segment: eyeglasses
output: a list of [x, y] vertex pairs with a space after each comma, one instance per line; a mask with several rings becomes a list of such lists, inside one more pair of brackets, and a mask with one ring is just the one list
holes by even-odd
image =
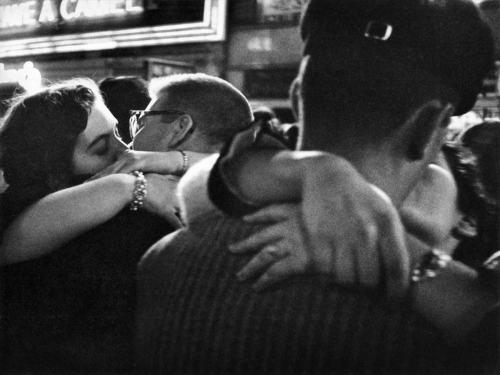
[[131, 139], [134, 139], [137, 134], [146, 124], [145, 120], [147, 116], [160, 115], [176, 115], [180, 116], [185, 114], [185, 112], [174, 110], [130, 110], [129, 127], [129, 131]]

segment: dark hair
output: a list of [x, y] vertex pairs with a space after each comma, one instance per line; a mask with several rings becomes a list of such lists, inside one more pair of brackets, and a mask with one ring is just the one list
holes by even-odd
[[[304, 10], [301, 25], [301, 36], [304, 43], [304, 55], [322, 59], [322, 64], [327, 69], [336, 65], [352, 66], [351, 71], [358, 69], [354, 66], [361, 61], [366, 61], [369, 70], [375, 58], [385, 59], [388, 64], [396, 62], [403, 67], [402, 71], [403, 75], [419, 77], [421, 73], [428, 75], [454, 91], [458, 96], [455, 102], [455, 115], [463, 114], [471, 110], [481, 89], [483, 80], [493, 67], [494, 55], [494, 46], [492, 32], [472, 0], [442, 0], [436, 1], [420, 0], [310, 0]], [[385, 24], [387, 34], [381, 38], [384, 33], [379, 26], [375, 32], [374, 24]]]
[[87, 126], [88, 117], [94, 102], [100, 98], [97, 88], [93, 82], [89, 80], [78, 79], [65, 82], [48, 87], [36, 93], [22, 96], [9, 109], [4, 119], [0, 134], [1, 164], [4, 170], [5, 179], [9, 186], [7, 193], [9, 200], [17, 203], [16, 211], [50, 193], [72, 185], [75, 178], [73, 173], [72, 158], [77, 139]]
[[[360, 61], [343, 66], [331, 67], [324, 65], [324, 61], [311, 57], [303, 63], [300, 86], [304, 113], [304, 141], [310, 145], [325, 144], [333, 145], [344, 143], [346, 139], [355, 139], [358, 144], [372, 144], [381, 142], [392, 135], [408, 118], [415, 110], [428, 101], [436, 99], [446, 103], [453, 103], [455, 99], [451, 89], [438, 83], [425, 72], [407, 72], [405, 67], [395, 62], [389, 62], [375, 57], [370, 61]], [[345, 50], [338, 50], [339, 53], [355, 53]]]
[[485, 188], [480, 178], [478, 161], [475, 155], [472, 154], [471, 151], [465, 148], [459, 142], [450, 142], [443, 145], [442, 149], [455, 181], [458, 189], [457, 204], [459, 210], [465, 215], [473, 217], [477, 217], [479, 210], [492, 210], [491, 203], [485, 193]]
[[2, 117], [7, 111], [11, 104], [15, 99], [18, 96], [25, 93], [25, 89], [21, 85], [17, 83], [0, 83], [0, 117]]
[[125, 143], [129, 143], [131, 140], [129, 132], [129, 124], [130, 110], [142, 110], [146, 108], [151, 99], [149, 95], [147, 81], [137, 76], [121, 76], [117, 77], [108, 77], [99, 81], [99, 88], [103, 96], [106, 105], [114, 116], [118, 121], [118, 130], [121, 137]]
[[253, 113], [254, 121], [260, 121], [267, 122], [274, 121], [278, 122], [279, 121], [277, 117], [275, 112], [269, 107], [265, 106], [261, 106], [255, 109], [254, 109], [252, 113]]
[[498, 200], [500, 185], [500, 121], [496, 120], [487, 120], [487, 121], [467, 129], [460, 137], [462, 144], [466, 147], [471, 150], [473, 154], [477, 157], [478, 161], [480, 176], [490, 200]]

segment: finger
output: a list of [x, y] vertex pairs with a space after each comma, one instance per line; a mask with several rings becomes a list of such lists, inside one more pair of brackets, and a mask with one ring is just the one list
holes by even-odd
[[257, 276], [263, 273], [267, 268], [278, 260], [284, 257], [286, 253], [278, 248], [279, 247], [273, 245], [269, 245], [252, 258], [248, 264], [241, 270], [237, 273], [237, 277], [240, 281], [244, 281]]
[[271, 205], [264, 208], [252, 214], [244, 216], [243, 219], [246, 222], [254, 224], [272, 222], [281, 221], [288, 218], [294, 214], [296, 209], [298, 209], [296, 205], [290, 204], [280, 204], [276, 205]]
[[116, 167], [113, 173], [130, 173], [137, 170], [141, 170], [143, 169], [139, 167], [132, 163], [124, 163], [121, 165]]
[[[333, 260], [334, 258], [333, 267], [334, 265], [333, 275], [334, 279], [340, 284], [345, 285], [352, 285], [357, 283], [356, 271], [355, 250], [350, 247], [340, 246], [333, 250], [334, 254]], [[332, 249], [326, 249], [326, 251], [332, 251]]]
[[378, 285], [380, 277], [380, 264], [378, 248], [378, 232], [377, 227], [368, 224], [364, 227], [363, 238], [363, 246], [358, 246], [354, 249], [356, 257], [355, 258], [357, 270], [358, 281], [362, 287], [373, 288]]
[[143, 166], [141, 162], [137, 160], [130, 160], [130, 158], [124, 158], [120, 160], [119, 160], [113, 165], [114, 169], [113, 173], [130, 173], [136, 170], [144, 170]]
[[379, 250], [381, 255], [382, 263], [384, 267], [384, 274], [386, 281], [386, 288], [388, 296], [396, 298], [404, 296], [409, 288], [410, 276], [409, 278], [410, 261], [405, 239], [404, 234], [404, 229], [397, 213], [386, 217], [386, 224], [384, 227], [384, 236], [381, 238]]
[[380, 278], [380, 263], [378, 254], [377, 249], [365, 250], [358, 248], [358, 251], [355, 251], [357, 255], [356, 260], [358, 282], [362, 287], [369, 288], [375, 288], [379, 284]]
[[260, 249], [264, 246], [271, 243], [276, 241], [282, 238], [283, 232], [281, 225], [273, 225], [265, 228], [257, 232], [243, 240], [234, 244], [229, 245], [229, 250], [234, 253], [246, 253], [252, 251], [256, 251]]
[[257, 291], [262, 291], [269, 288], [286, 279], [301, 272], [300, 265], [291, 257], [287, 257], [276, 262], [253, 284], [252, 288]]

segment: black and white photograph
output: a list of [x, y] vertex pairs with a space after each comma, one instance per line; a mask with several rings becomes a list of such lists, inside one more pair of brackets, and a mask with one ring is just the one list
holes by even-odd
[[16, 375], [500, 375], [500, 0], [0, 0], [0, 374]]

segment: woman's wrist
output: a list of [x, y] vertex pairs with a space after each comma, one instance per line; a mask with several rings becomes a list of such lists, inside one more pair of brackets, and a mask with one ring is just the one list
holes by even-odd
[[118, 196], [123, 207], [127, 206], [131, 201], [131, 197], [133, 196], [133, 192], [135, 187], [135, 178], [132, 174], [119, 173], [108, 176], [112, 183], [114, 193]]

